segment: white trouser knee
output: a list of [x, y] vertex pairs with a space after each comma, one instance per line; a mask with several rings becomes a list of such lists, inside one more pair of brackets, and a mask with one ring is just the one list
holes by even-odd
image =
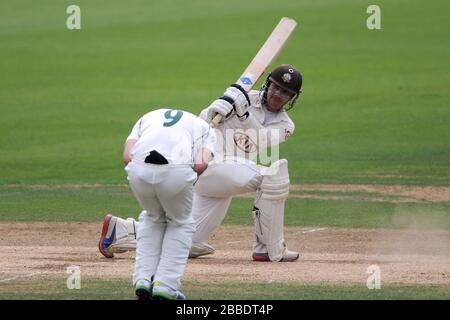
[[260, 173], [261, 168], [254, 163], [243, 159], [238, 161], [232, 159], [223, 163], [213, 163], [199, 179], [196, 184], [193, 205], [193, 216], [196, 223], [196, 231], [192, 242], [197, 243], [207, 241], [209, 235], [221, 224], [227, 213], [232, 197], [243, 193], [256, 191], [261, 183], [262, 177]]

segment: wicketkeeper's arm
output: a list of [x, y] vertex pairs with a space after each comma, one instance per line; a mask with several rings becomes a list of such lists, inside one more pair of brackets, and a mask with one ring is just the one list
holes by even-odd
[[213, 154], [211, 150], [205, 148], [201, 148], [198, 152], [195, 158], [195, 161], [193, 169], [198, 175], [200, 175], [205, 171], [207, 167], [209, 162], [213, 159]]
[[128, 139], [125, 144], [123, 154], [123, 161], [126, 167], [126, 164], [127, 166], [130, 161], [131, 163], [131, 157], [130, 152], [133, 147], [137, 141], [136, 139]]

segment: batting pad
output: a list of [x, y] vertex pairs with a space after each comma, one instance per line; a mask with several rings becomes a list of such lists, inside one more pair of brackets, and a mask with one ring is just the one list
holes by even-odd
[[271, 261], [280, 261], [283, 257], [285, 246], [283, 230], [284, 228], [284, 216], [285, 202], [289, 192], [289, 182], [288, 163], [286, 159], [281, 159], [273, 164], [269, 169], [272, 174], [264, 176], [262, 182], [261, 186], [257, 193], [253, 211], [256, 235], [256, 240], [254, 245], [254, 249], [260, 248], [265, 245]]

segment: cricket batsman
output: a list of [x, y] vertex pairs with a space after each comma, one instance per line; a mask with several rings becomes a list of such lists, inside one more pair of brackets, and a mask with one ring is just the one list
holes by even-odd
[[[299, 253], [288, 250], [284, 238], [284, 209], [289, 190], [288, 161], [284, 159], [274, 161], [266, 166], [256, 164], [257, 155], [264, 155], [264, 151], [275, 148], [293, 133], [295, 126], [287, 111], [294, 107], [302, 91], [302, 75], [293, 65], [281, 65], [269, 73], [260, 90], [253, 90], [248, 93], [238, 85], [232, 85], [225, 90], [224, 94], [201, 112], [200, 117], [209, 123], [218, 113], [224, 117], [216, 128], [217, 141], [214, 148], [214, 160], [210, 162], [207, 169], [199, 178], [195, 185], [192, 212], [197, 227], [193, 237], [189, 257], [193, 258], [214, 253], [215, 249], [207, 243], [208, 238], [222, 222], [227, 212], [233, 196], [249, 192], [255, 192], [253, 214], [255, 229], [252, 257], [254, 261], [293, 262], [299, 258]], [[100, 252], [106, 257], [111, 258], [114, 254], [136, 249], [136, 229], [146, 211], [142, 211], [138, 222], [131, 218], [125, 220], [109, 214], [105, 216], [99, 246]]]

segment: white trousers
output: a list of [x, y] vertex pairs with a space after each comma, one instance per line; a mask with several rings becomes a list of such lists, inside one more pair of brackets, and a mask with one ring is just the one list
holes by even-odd
[[180, 288], [183, 275], [192, 241], [192, 237], [195, 230], [195, 223], [192, 217], [193, 184], [196, 178], [194, 171], [188, 166], [157, 165], [131, 162], [126, 168], [130, 186], [141, 207], [145, 210], [140, 215], [137, 233], [136, 256], [135, 271], [133, 275], [133, 284], [142, 279], [160, 281], [176, 290]]
[[196, 223], [196, 231], [193, 238], [193, 242], [197, 243], [206, 241], [211, 234], [222, 222], [226, 215], [233, 196], [248, 192], [254, 192], [260, 187], [263, 177], [264, 172], [267, 168], [257, 165], [251, 161], [245, 161], [244, 159], [234, 160], [231, 159], [224, 162], [210, 164], [205, 172], [200, 177], [196, 184], [195, 189], [193, 207], [193, 216]]

